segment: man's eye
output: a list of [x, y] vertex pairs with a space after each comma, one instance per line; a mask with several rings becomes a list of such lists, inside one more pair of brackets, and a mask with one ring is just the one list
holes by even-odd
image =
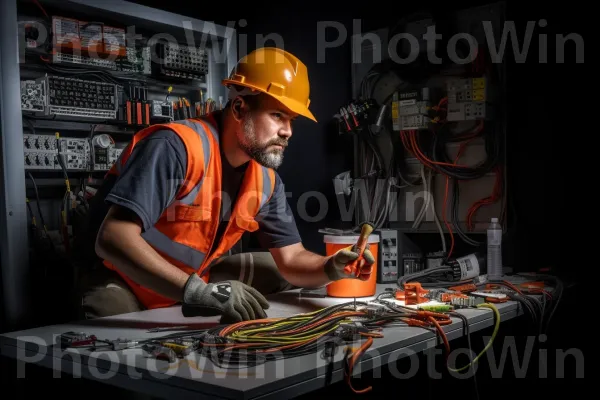
[[273, 113], [273, 115], [274, 117], [279, 119], [283, 118], [282, 114], [280, 113]]

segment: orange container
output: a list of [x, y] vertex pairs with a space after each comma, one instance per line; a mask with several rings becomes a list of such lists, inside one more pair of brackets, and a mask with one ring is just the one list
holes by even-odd
[[[343, 279], [330, 283], [327, 287], [327, 295], [334, 297], [352, 298], [355, 297], [367, 297], [374, 296], [376, 293], [379, 235], [370, 235], [368, 239], [368, 247], [375, 259], [370, 278], [366, 281], [362, 281], [358, 279]], [[325, 235], [324, 240], [326, 247], [326, 255], [332, 255], [339, 250], [347, 247], [356, 244], [360, 235], [345, 235], [341, 236], [335, 235]]]

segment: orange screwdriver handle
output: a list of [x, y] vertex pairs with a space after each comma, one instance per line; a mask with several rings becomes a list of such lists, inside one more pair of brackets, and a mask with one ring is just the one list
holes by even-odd
[[369, 235], [373, 232], [373, 227], [369, 224], [365, 223], [361, 229], [361, 233], [356, 243], [353, 248], [353, 251], [359, 254], [358, 258], [347, 265], [344, 270], [346, 274], [351, 274], [357, 277], [360, 275], [360, 270], [358, 267], [360, 261], [367, 246]]

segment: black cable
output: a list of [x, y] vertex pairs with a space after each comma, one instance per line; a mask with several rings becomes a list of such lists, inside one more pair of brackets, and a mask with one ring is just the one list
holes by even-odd
[[[542, 332], [546, 334], [549, 330], [550, 323], [557, 309], [564, 292], [564, 283], [557, 277], [552, 275], [532, 273], [533, 274], [523, 273], [515, 274], [515, 275], [538, 281], [541, 280], [546, 284], [553, 287], [552, 293], [548, 293], [552, 298], [550, 307], [543, 307], [542, 319], [546, 317], [545, 313], [549, 313], [548, 317], [545, 321], [542, 321]], [[543, 297], [547, 295], [542, 292]]]
[[451, 198], [450, 204], [452, 224], [453, 224], [455, 233], [457, 233], [465, 243], [472, 246], [477, 247], [481, 245], [481, 243], [467, 236], [467, 235], [462, 229], [460, 225], [459, 218], [459, 200], [460, 196], [459, 187], [459, 183], [457, 179], [453, 179]]
[[[453, 271], [452, 267], [445, 265], [440, 266], [431, 268], [411, 274], [405, 275], [399, 278], [397, 282], [398, 287], [402, 290], [404, 290], [404, 284], [410, 282], [417, 281], [421, 281], [425, 278], [430, 278], [434, 275], [440, 275], [440, 277], [446, 276], [449, 272], [451, 274]], [[456, 282], [453, 283], [456, 284]]]
[[[471, 354], [473, 353], [470, 334], [470, 329], [468, 319], [465, 315], [457, 312], [448, 312], [449, 315], [456, 317], [462, 320], [464, 333], [467, 338], [469, 353]], [[473, 379], [475, 394], [475, 398], [478, 400], [480, 399], [477, 380], [476, 373], [475, 369], [473, 375]], [[474, 361], [470, 358], [470, 362]]]
[[538, 325], [537, 324], [537, 316], [536, 312], [534, 308], [528, 300], [523, 296], [518, 293], [511, 291], [507, 291], [507, 295], [511, 300], [518, 301], [531, 319], [534, 326]]
[[36, 200], [36, 204], [37, 208], [45, 235], [49, 242], [52, 251], [56, 253], [56, 249], [52, 240], [50, 236], [48, 235], [47, 226], [44, 219], [40, 204], [40, 198], [36, 182], [31, 173], [32, 172], [27, 172], [28, 177], [32, 182], [35, 194]]
[[30, 130], [33, 135], [37, 134], [33, 123], [30, 118], [24, 118], [24, 119]]
[[60, 149], [60, 140], [58, 137], [56, 140], [57, 151], [58, 155], [57, 154], [57, 159], [62, 170], [65, 181], [68, 182], [69, 180], [67, 170], [63, 156], [63, 155]]

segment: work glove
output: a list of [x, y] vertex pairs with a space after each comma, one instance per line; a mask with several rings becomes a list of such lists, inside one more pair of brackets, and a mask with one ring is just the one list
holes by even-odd
[[369, 279], [372, 271], [375, 260], [368, 246], [365, 249], [362, 256], [358, 262], [357, 267], [359, 272], [350, 270], [348, 268], [353, 262], [359, 258], [359, 254], [355, 250], [355, 246], [350, 246], [339, 250], [330, 257], [325, 266], [325, 271], [330, 280], [334, 281], [347, 278], [355, 279], [359, 279], [364, 281]]
[[266, 314], [264, 310], [269, 308], [269, 304], [262, 294], [255, 289], [239, 281], [231, 280], [213, 283], [205, 283], [196, 273], [190, 275], [184, 289], [182, 312], [185, 316], [199, 316], [222, 315], [221, 322], [238, 322], [242, 321], [266, 318]]

